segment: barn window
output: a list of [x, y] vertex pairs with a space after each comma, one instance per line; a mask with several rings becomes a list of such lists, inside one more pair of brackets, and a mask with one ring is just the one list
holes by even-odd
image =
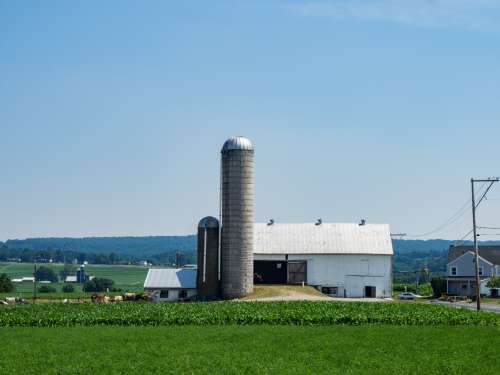
[[338, 295], [338, 287], [322, 287], [322, 293], [327, 295], [336, 296]]
[[451, 267], [451, 270], [450, 271], [452, 276], [456, 276], [457, 274], [457, 267]]
[[188, 297], [188, 294], [186, 290], [180, 290], [179, 293], [179, 298], [184, 299]]
[[479, 268], [479, 275], [482, 276], [483, 274], [483, 268], [481, 265]]
[[167, 290], [161, 290], [160, 293], [160, 298], [168, 298], [169, 296], [169, 291]]

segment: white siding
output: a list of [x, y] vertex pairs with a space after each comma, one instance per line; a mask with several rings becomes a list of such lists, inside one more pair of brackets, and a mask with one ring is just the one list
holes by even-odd
[[[156, 301], [161, 302], [174, 302], [179, 300], [179, 289], [168, 289], [169, 294], [168, 292], [168, 298], [159, 298], [159, 294], [162, 289], [145, 289], [145, 291], [153, 293], [158, 293], [158, 298], [155, 299]], [[189, 298], [193, 297], [197, 295], [197, 293], [196, 289], [188, 289], [187, 292], [188, 296], [186, 297]], [[163, 290], [167, 290], [167, 289], [163, 289]]]
[[391, 270], [392, 264], [391, 256], [387, 255], [345, 255], [341, 254], [321, 255], [314, 255], [306, 254], [302, 255], [289, 255], [289, 260], [307, 260], [307, 282], [309, 285], [334, 287], [336, 286], [340, 288], [339, 295], [343, 296], [346, 289], [346, 297], [364, 297], [364, 286], [376, 286], [376, 297], [390, 297], [392, 294], [392, 274]]

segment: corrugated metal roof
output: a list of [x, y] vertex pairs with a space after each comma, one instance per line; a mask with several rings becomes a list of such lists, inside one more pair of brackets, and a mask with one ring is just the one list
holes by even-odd
[[149, 269], [144, 285], [144, 288], [173, 288], [192, 289], [196, 288], [196, 276], [197, 270], [194, 268], [184, 268], [180, 269]]
[[393, 251], [389, 225], [385, 224], [368, 224], [362, 225], [347, 223], [323, 223], [317, 226], [313, 223], [297, 224], [284, 224], [276, 223], [272, 225], [264, 224], [255, 224], [254, 237], [254, 254], [357, 254], [392, 255]]
[[232, 150], [244, 150], [253, 151], [253, 145], [251, 141], [247, 138], [241, 136], [237, 136], [229, 139], [225, 142], [221, 151], [223, 153]]

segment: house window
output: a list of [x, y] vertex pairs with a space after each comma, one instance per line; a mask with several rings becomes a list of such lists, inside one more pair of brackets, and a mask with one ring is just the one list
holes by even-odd
[[450, 272], [452, 276], [456, 276], [457, 274], [457, 267], [451, 267], [451, 268]]
[[479, 275], [482, 276], [483, 274], [483, 268], [481, 265], [479, 268]]
[[160, 298], [168, 298], [169, 296], [169, 291], [167, 290], [161, 290], [160, 293]]
[[188, 297], [188, 294], [186, 290], [180, 290], [179, 293], [179, 297], [180, 299], [184, 299]]

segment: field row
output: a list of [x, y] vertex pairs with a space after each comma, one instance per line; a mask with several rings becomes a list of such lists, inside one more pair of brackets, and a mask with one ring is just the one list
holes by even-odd
[[376, 324], [403, 325], [447, 325], [500, 326], [500, 314], [450, 308], [445, 306], [424, 304], [414, 304], [343, 302], [229, 302], [164, 304], [142, 303], [124, 303], [112, 305], [102, 304], [60, 305], [51, 304], [14, 306], [0, 306], [0, 326], [37, 326], [41, 327], [110, 325], [121, 326], [214, 325], [234, 324], [239, 325], [257, 325], [261, 324], [282, 325], [353, 325]]

